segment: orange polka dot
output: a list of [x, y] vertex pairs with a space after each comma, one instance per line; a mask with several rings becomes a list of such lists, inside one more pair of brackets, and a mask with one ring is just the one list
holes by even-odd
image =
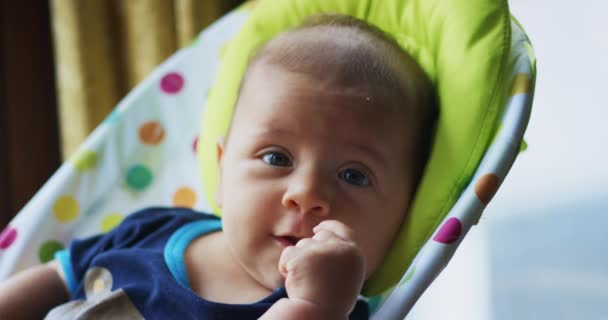
[[175, 192], [173, 196], [173, 205], [177, 207], [184, 207], [193, 208], [196, 202], [196, 193], [191, 188], [187, 187], [182, 187]]
[[484, 205], [488, 204], [496, 192], [498, 188], [499, 184], [499, 179], [497, 175], [493, 174], [486, 174], [479, 179], [475, 185], [474, 189], [476, 194], [479, 199]]
[[143, 124], [139, 129], [139, 137], [142, 143], [150, 145], [157, 145], [159, 144], [164, 140], [165, 132], [161, 124], [155, 121], [150, 121]]

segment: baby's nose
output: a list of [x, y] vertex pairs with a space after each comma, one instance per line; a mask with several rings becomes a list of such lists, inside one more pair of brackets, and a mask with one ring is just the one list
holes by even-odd
[[325, 217], [329, 215], [330, 211], [330, 200], [331, 196], [328, 184], [320, 177], [310, 176], [306, 176], [308, 177], [292, 180], [283, 196], [282, 201], [283, 206], [289, 209], [295, 209], [301, 213], [310, 213], [319, 217]]

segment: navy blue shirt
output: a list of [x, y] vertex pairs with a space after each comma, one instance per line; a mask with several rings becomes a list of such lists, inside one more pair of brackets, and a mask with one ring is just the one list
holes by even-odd
[[[279, 288], [262, 300], [249, 304], [225, 304], [205, 300], [192, 291], [189, 284], [184, 261], [184, 255], [187, 247], [195, 239], [205, 234], [221, 229], [221, 222], [217, 217], [183, 208], [150, 208], [133, 213], [109, 233], [71, 242], [69, 249], [59, 252], [56, 257], [63, 269], [68, 287], [73, 300], [86, 300], [88, 304], [110, 298], [121, 300], [130, 312], [139, 312], [141, 316], [148, 319], [256, 319], [266, 312], [274, 302], [287, 296], [284, 288]], [[369, 315], [367, 303], [359, 300], [349, 319], [368, 319]]]

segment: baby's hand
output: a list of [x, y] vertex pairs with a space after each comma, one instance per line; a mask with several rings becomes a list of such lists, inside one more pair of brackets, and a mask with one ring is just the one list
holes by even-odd
[[286, 278], [285, 285], [289, 300], [298, 300], [315, 305], [325, 314], [336, 315], [345, 318], [353, 309], [364, 280], [365, 268], [365, 259], [360, 249], [354, 239], [354, 231], [342, 223], [334, 220], [327, 220], [322, 222], [313, 229], [315, 235], [311, 238], [301, 239], [296, 245], [285, 248], [281, 255], [279, 263], [279, 271]]

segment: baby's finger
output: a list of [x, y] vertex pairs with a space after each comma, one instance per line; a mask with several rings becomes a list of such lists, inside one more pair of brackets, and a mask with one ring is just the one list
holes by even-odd
[[322, 229], [318, 229], [318, 230], [314, 235], [312, 239], [319, 241], [326, 241], [332, 239], [337, 239], [342, 240], [342, 238], [338, 236], [333, 232], [328, 230]]
[[355, 241], [355, 235], [353, 230], [341, 222], [334, 220], [325, 220], [312, 229], [315, 235], [322, 230], [328, 231], [334, 233], [338, 237], [346, 241]]
[[310, 246], [314, 245], [315, 242], [316, 241], [311, 238], [305, 238], [300, 240], [296, 243], [295, 247], [300, 248], [310, 247]]
[[280, 256], [278, 268], [279, 268], [279, 272], [285, 277], [287, 277], [288, 272], [289, 268], [289, 262], [293, 260], [299, 253], [299, 249], [294, 246], [290, 246], [283, 249], [283, 250]]

